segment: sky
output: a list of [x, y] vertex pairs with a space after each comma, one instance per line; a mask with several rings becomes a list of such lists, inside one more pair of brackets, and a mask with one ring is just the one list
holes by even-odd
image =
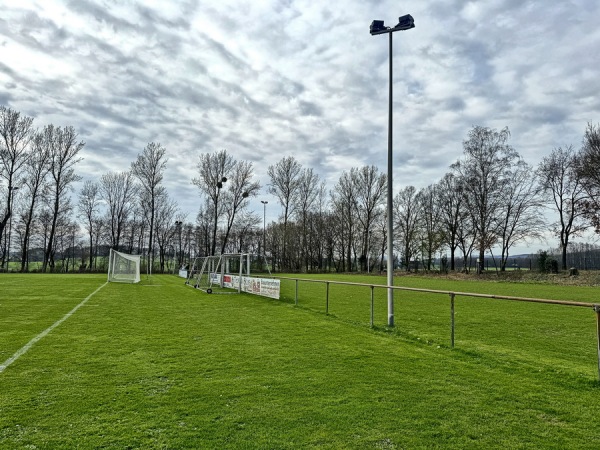
[[[267, 167], [290, 155], [305, 167], [313, 169], [332, 190], [343, 171], [371, 164], [387, 172], [389, 54], [388, 35], [370, 36], [369, 25], [375, 19], [394, 27], [399, 15], [412, 14], [416, 28], [393, 33], [393, 184], [395, 193], [410, 185], [421, 188], [438, 181], [462, 154], [462, 144], [473, 125], [511, 130], [510, 143], [532, 167], [555, 148], [571, 145], [579, 149], [587, 123], [600, 123], [600, 81], [597, 58], [600, 41], [600, 3], [596, 0], [377, 1], [251, 0], [117, 0], [0, 0], [0, 104], [34, 118], [34, 126], [73, 126], [86, 144], [76, 171], [85, 179], [98, 180], [103, 173], [127, 170], [148, 142], [159, 142], [167, 149], [168, 161], [163, 183], [190, 220], [194, 222], [200, 200], [198, 188], [192, 184], [200, 154], [226, 150], [235, 158], [252, 162], [263, 191], [249, 206], [262, 217], [265, 199], [267, 221], [276, 220], [282, 209], [267, 191]], [[556, 247], [555, 242], [527, 244], [531, 248]]]

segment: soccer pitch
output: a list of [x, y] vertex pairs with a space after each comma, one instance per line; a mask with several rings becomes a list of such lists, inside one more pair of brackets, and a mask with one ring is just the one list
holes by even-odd
[[[183, 280], [169, 275], [144, 277], [139, 285], [105, 283], [106, 275], [2, 275], [0, 279], [0, 449], [33, 448], [290, 448], [364, 449], [425, 448], [600, 448], [600, 386], [597, 381], [592, 313], [564, 308], [466, 300], [458, 304], [458, 346], [453, 350], [443, 343], [447, 332], [447, 304], [429, 296], [397, 295], [397, 332], [368, 328], [368, 303], [355, 288], [331, 288], [330, 316], [322, 314], [322, 287], [301, 287], [299, 309], [293, 305], [293, 283], [282, 284], [282, 301], [247, 295], [209, 295], [184, 285]], [[377, 300], [378, 310], [385, 299], [382, 291]]]

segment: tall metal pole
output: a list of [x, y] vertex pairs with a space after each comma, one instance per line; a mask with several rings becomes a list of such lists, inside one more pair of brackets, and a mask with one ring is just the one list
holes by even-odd
[[387, 183], [387, 271], [388, 299], [388, 326], [394, 327], [394, 312], [393, 273], [394, 267], [393, 244], [393, 164], [392, 137], [393, 133], [392, 126], [393, 79], [392, 74], [392, 33], [396, 31], [408, 30], [415, 27], [413, 17], [409, 14], [400, 17], [397, 25], [393, 27], [385, 27], [383, 20], [374, 20], [370, 26], [370, 35], [377, 35], [387, 33], [389, 34], [389, 71], [388, 136], [388, 160]]
[[[263, 258], [266, 265], [266, 232], [265, 234], [266, 226], [266, 206], [268, 203], [268, 201], [260, 201], [263, 205]], [[261, 261], [261, 265], [262, 267], [262, 263]]]
[[[388, 157], [387, 180], [387, 211], [388, 215], [387, 230], [387, 285], [393, 286], [393, 228], [393, 173], [392, 169], [393, 165], [392, 136], [392, 93], [393, 89], [392, 66], [392, 32], [389, 33], [389, 95], [388, 128]], [[388, 326], [394, 327], [394, 290], [390, 287], [388, 287]]]

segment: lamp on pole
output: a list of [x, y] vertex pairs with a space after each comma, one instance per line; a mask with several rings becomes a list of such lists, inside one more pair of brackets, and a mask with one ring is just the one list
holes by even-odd
[[[410, 14], [399, 17], [399, 23], [393, 27], [388, 27], [384, 26], [384, 21], [380, 20], [374, 20], [370, 26], [370, 35], [389, 34], [389, 92], [388, 115], [388, 146], [387, 189], [387, 286], [393, 286], [393, 196], [392, 158], [393, 156], [392, 145], [392, 88], [393, 84], [392, 71], [392, 33], [396, 31], [407, 30], [415, 27], [413, 18]], [[394, 327], [394, 295], [392, 287], [388, 287], [388, 326]]]
[[[266, 236], [265, 232], [266, 228], [266, 206], [268, 203], [268, 201], [264, 201], [260, 200], [263, 205], [263, 258], [266, 264]], [[262, 267], [262, 263], [261, 261], [261, 265]]]

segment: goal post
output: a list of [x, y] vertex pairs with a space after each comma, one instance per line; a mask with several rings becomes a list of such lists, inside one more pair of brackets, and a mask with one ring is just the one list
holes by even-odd
[[269, 278], [254, 277], [250, 275], [252, 255], [244, 253], [238, 254], [225, 254], [213, 256], [196, 257], [189, 272], [185, 284], [209, 294], [238, 294], [243, 292], [276, 299], [280, 299], [280, 280]]
[[108, 276], [108, 281], [111, 282], [136, 283], [140, 282], [140, 255], [131, 255], [114, 250], [111, 248], [109, 253]]
[[186, 280], [186, 284], [209, 293], [240, 293], [242, 289], [241, 282], [241, 276], [244, 275], [250, 276], [250, 271], [249, 254], [243, 254], [224, 254], [213, 256], [197, 257], [194, 262]]

